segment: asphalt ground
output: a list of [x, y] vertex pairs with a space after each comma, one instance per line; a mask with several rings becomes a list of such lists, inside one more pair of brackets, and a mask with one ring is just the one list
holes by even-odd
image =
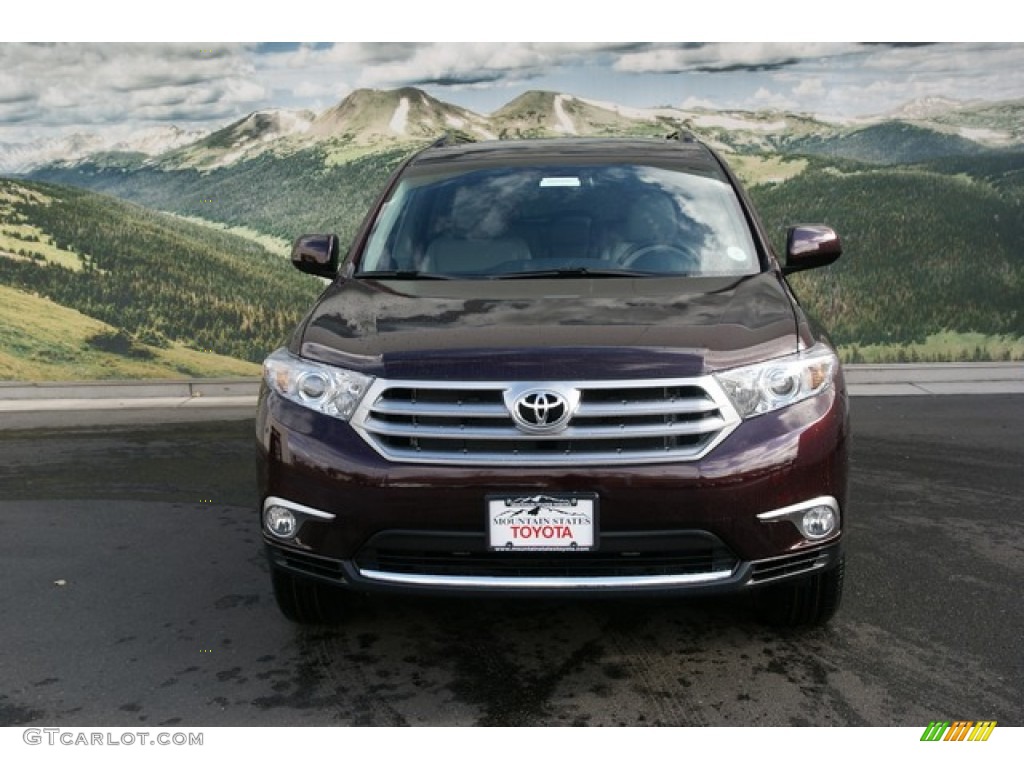
[[252, 416], [229, 407], [227, 418], [188, 423], [73, 426], [59, 413], [51, 424], [0, 431], [0, 725], [93, 726], [357, 725], [898, 725], [924, 728], [931, 720], [997, 720], [1001, 726], [1020, 725], [1024, 711], [1024, 556], [1024, 395], [854, 397], [851, 504], [847, 522], [848, 586], [840, 613], [828, 627], [801, 632], [772, 630], [753, 621], [746, 601], [589, 601], [374, 598], [356, 601], [345, 625], [304, 629], [281, 618], [274, 604], [258, 532]]

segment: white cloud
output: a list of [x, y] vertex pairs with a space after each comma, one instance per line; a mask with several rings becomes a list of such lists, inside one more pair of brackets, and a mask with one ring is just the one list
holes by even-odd
[[0, 105], [18, 103], [32, 100], [33, 94], [27, 83], [8, 72], [0, 72]]
[[775, 110], [795, 110], [799, 108], [799, 103], [786, 94], [781, 93], [762, 87], [756, 91], [750, 101], [749, 106], [755, 109], [764, 108], [769, 108]]
[[419, 85], [440, 98], [488, 110], [526, 89], [538, 87], [602, 99], [637, 108], [683, 101], [686, 107], [785, 108], [805, 112], [852, 115], [877, 114], [919, 97], [1024, 99], [1024, 44], [865, 45], [848, 43], [340, 43], [328, 45], [167, 44], [0, 44], [0, 135], [31, 135], [50, 130], [90, 130], [100, 124], [107, 131], [128, 122], [218, 126], [256, 109], [274, 107], [323, 109], [338, 102], [354, 88]]
[[0, 44], [0, 71], [6, 74], [0, 82], [0, 104], [11, 80], [15, 81], [24, 108], [41, 125], [86, 125], [144, 117], [155, 121], [170, 117], [188, 121], [201, 121], [233, 111], [241, 111], [267, 97], [265, 88], [254, 78], [255, 70], [247, 47], [236, 44], [85, 44]]
[[825, 89], [823, 79], [819, 77], [802, 79], [793, 89], [793, 93], [798, 96], [814, 98], [819, 98], [825, 95]]
[[647, 50], [624, 53], [615, 60], [614, 68], [619, 71], [637, 73], [676, 73], [702, 71], [723, 72], [737, 70], [765, 70], [788, 66], [806, 60], [818, 60], [848, 55], [858, 50], [858, 45], [846, 43], [756, 43], [656, 44]]
[[301, 51], [301, 59], [307, 63], [319, 57], [353, 73], [355, 81], [362, 87], [378, 87], [430, 83], [445, 85], [471, 84], [528, 79], [543, 73], [548, 73], [589, 60], [599, 59], [603, 53], [618, 50], [623, 44], [579, 43], [431, 43], [399, 44], [340, 43], [322, 52]]
[[681, 108], [685, 110], [692, 109], [712, 109], [716, 106], [711, 100], [694, 97], [691, 96], [686, 98], [681, 104]]
[[295, 95], [305, 99], [318, 100], [334, 96], [340, 92], [344, 92], [350, 90], [350, 86], [344, 83], [336, 83], [330, 82], [326, 83], [303, 80], [296, 85], [293, 90]]

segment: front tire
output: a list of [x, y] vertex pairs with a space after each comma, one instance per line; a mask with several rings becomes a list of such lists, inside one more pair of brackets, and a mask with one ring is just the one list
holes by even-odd
[[342, 590], [316, 581], [295, 576], [282, 570], [271, 567], [271, 575], [274, 594], [278, 606], [283, 615], [293, 622], [300, 624], [337, 624], [344, 618], [343, 604], [344, 596]]
[[845, 558], [841, 557], [835, 567], [798, 580], [769, 586], [761, 590], [756, 597], [756, 608], [759, 618], [764, 622], [779, 627], [807, 627], [824, 625], [834, 616], [840, 606], [844, 583], [845, 567]]

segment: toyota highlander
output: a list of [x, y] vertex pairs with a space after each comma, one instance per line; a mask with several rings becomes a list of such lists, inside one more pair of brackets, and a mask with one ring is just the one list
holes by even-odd
[[847, 522], [848, 401], [840, 363], [825, 333], [801, 309], [786, 275], [833, 262], [841, 253], [839, 237], [827, 225], [795, 225], [788, 232], [784, 255], [777, 255], [740, 183], [717, 153], [689, 134], [664, 139], [562, 139], [478, 142], [440, 141], [410, 157], [392, 176], [345, 254], [332, 233], [299, 237], [291, 255], [296, 268], [331, 280], [285, 344], [266, 358], [257, 420], [261, 522], [277, 604], [295, 622], [325, 622], [341, 618], [346, 591], [525, 596], [748, 594], [761, 617], [784, 626], [827, 622], [840, 602], [844, 574], [843, 532]]

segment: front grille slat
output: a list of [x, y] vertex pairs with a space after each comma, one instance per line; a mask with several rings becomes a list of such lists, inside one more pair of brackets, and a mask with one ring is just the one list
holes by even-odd
[[477, 403], [468, 404], [450, 403], [424, 403], [381, 399], [373, 408], [375, 413], [390, 415], [420, 417], [455, 418], [508, 419], [508, 411], [501, 405], [492, 405]]
[[771, 581], [779, 578], [816, 571], [828, 564], [828, 555], [819, 550], [805, 551], [755, 563], [753, 568], [751, 582], [760, 583]]
[[[684, 435], [701, 435], [714, 432], [726, 426], [721, 416], [694, 422], [679, 422], [656, 425], [622, 425], [618, 427], [596, 426], [569, 427], [563, 432], [547, 435], [530, 435], [531, 440], [562, 441], [612, 439], [640, 437]], [[395, 437], [438, 438], [456, 440], [477, 439], [523, 441], [524, 433], [514, 427], [507, 426], [484, 427], [455, 424], [448, 426], [431, 425], [413, 422], [400, 424], [369, 418], [363, 424], [373, 434]]]
[[[713, 377], [703, 376], [689, 379], [519, 383], [513, 382], [375, 381], [352, 419], [352, 426], [380, 454], [391, 461], [479, 466], [548, 466], [562, 464], [633, 464], [700, 460], [740, 424], [740, 418]], [[577, 392], [580, 402], [566, 428], [552, 432], [525, 431], [517, 425], [506, 403], [506, 394], [531, 387]]]
[[698, 414], [717, 410], [717, 404], [708, 397], [653, 402], [583, 403], [577, 411], [576, 417], [608, 417], [648, 415], [654, 416], [680, 414]]

